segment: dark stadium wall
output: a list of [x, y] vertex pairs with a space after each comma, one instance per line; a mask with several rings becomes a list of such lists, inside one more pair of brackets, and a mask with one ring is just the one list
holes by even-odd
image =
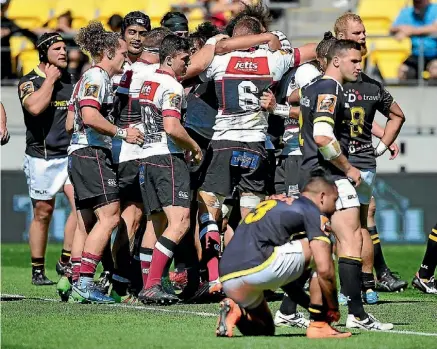
[[[435, 200], [437, 196], [437, 173], [421, 174], [407, 173], [409, 174], [397, 173], [395, 174], [378, 174], [375, 189], [375, 195], [377, 202], [377, 222], [379, 234], [382, 241], [390, 243], [420, 243], [425, 242], [429, 231], [435, 224], [437, 217], [437, 206]], [[32, 208], [23, 171], [2, 171], [1, 176], [2, 193], [1, 202], [1, 242], [22, 242], [28, 240], [28, 230], [32, 217]], [[65, 221], [70, 211], [68, 201], [62, 193], [57, 195], [56, 205], [49, 233], [49, 241], [62, 241]]]

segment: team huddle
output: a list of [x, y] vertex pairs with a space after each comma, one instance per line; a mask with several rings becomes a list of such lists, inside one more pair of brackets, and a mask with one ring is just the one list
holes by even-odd
[[[39, 40], [40, 65], [20, 80], [19, 89], [27, 130], [25, 169], [35, 213], [31, 228], [32, 284], [53, 285], [44, 273], [44, 258], [48, 227], [56, 193], [64, 189], [73, 210], [66, 224], [64, 247], [56, 269], [61, 277], [56, 287], [62, 300], [84, 303], [169, 304], [220, 300], [220, 310], [216, 332], [217, 336], [232, 336], [235, 325], [243, 335], [274, 335], [275, 325], [304, 327], [308, 338], [344, 338], [352, 335], [330, 326], [340, 320], [339, 303], [349, 306], [345, 327], [369, 330], [391, 330], [394, 324], [379, 321], [362, 306], [379, 302], [377, 289], [392, 292], [407, 288], [407, 283], [390, 271], [384, 259], [374, 221], [375, 205], [372, 195], [376, 172], [376, 158], [389, 150], [394, 158], [399, 150], [394, 142], [406, 118], [388, 90], [362, 72], [362, 58], [367, 54], [365, 29], [359, 16], [349, 13], [341, 16], [320, 43], [294, 48], [282, 32], [268, 32], [268, 11], [262, 5], [248, 6], [232, 20], [223, 32], [207, 21], [189, 35], [187, 18], [178, 11], [165, 15], [160, 27], [151, 29], [149, 16], [133, 11], [124, 18], [121, 33], [106, 32], [100, 22], [91, 22], [79, 31], [75, 42], [92, 57], [94, 65], [75, 82], [66, 71], [66, 46], [60, 33], [46, 33]], [[433, 276], [437, 261], [427, 255], [412, 285], [426, 293], [437, 293]], [[270, 292], [280, 288], [286, 293], [279, 310], [273, 318], [266, 300]], [[388, 118], [384, 128], [374, 122], [376, 110]], [[333, 253], [337, 255], [341, 289], [338, 294]], [[297, 309], [297, 304], [309, 311], [309, 321]], [[104, 271], [95, 281], [96, 268], [101, 261]], [[437, 226], [430, 235], [430, 241], [437, 243]], [[372, 135], [380, 139], [376, 148], [372, 144]]]

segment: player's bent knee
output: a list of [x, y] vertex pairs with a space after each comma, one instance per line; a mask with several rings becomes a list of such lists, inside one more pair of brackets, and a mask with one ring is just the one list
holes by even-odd
[[371, 218], [373, 218], [375, 216], [376, 210], [376, 204], [375, 199], [372, 195], [368, 209], [368, 213], [367, 216]]
[[34, 219], [39, 222], [48, 224], [50, 222], [54, 209], [54, 205], [49, 202], [45, 201], [39, 201], [35, 203], [34, 215]]
[[246, 193], [245, 195], [244, 192], [240, 199], [240, 207], [250, 209], [254, 209], [263, 199], [264, 201], [265, 195], [263, 194], [250, 194]]

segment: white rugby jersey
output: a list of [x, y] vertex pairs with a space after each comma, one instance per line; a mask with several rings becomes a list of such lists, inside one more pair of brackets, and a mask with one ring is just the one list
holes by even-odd
[[111, 80], [107, 72], [98, 66], [94, 66], [85, 72], [75, 86], [72, 97], [70, 110], [73, 109], [75, 114], [74, 119], [74, 129], [68, 152], [69, 154], [78, 149], [93, 146], [111, 149], [112, 137], [101, 134], [92, 128], [84, 125], [82, 118], [82, 112], [81, 108], [86, 107], [92, 107], [97, 109], [103, 117], [112, 123], [113, 120], [110, 114], [112, 107], [114, 94], [111, 85]]
[[139, 94], [139, 99], [143, 121], [140, 128], [145, 133], [145, 141], [142, 147], [141, 159], [155, 155], [160, 155], [172, 153], [182, 153], [184, 150], [177, 146], [164, 130], [164, 118], [169, 117], [174, 117], [182, 121], [182, 111], [187, 105], [183, 86], [178, 82], [174, 76], [158, 68], [154, 73], [153, 72], [143, 84]]
[[[132, 127], [142, 128], [143, 119], [141, 113], [141, 108], [139, 102], [139, 93], [144, 82], [159, 68], [159, 64], [151, 64], [139, 58], [122, 77], [116, 91], [117, 94], [122, 95], [127, 95], [128, 97], [127, 105], [121, 111], [120, 115], [116, 121], [116, 125], [123, 128]], [[120, 163], [141, 158], [143, 150], [142, 147], [136, 144], [131, 144], [119, 139], [113, 139], [113, 159], [115, 163]]]
[[[317, 77], [321, 75], [320, 71], [311, 63], [305, 63], [297, 68], [294, 78], [290, 83], [287, 89], [287, 96], [289, 96], [297, 89], [299, 89], [308, 84]], [[282, 155], [302, 155], [299, 144], [298, 140], [299, 130], [299, 126], [292, 120], [285, 120], [285, 129], [283, 137], [284, 147], [282, 151]]]
[[212, 62], [205, 72], [200, 75], [202, 81], [214, 80], [216, 84], [216, 92], [219, 104], [219, 108], [214, 127], [213, 140], [227, 140], [251, 142], [266, 141], [268, 112], [261, 110], [259, 102], [259, 98], [266, 89], [279, 81], [289, 68], [298, 65], [300, 61], [300, 54], [298, 48], [291, 51], [273, 51], [262, 49], [257, 49], [250, 51], [236, 51], [220, 56], [215, 56]]
[[132, 63], [126, 58], [125, 62], [123, 66], [123, 73], [114, 75], [111, 79], [112, 87], [114, 91], [117, 89], [120, 84], [121, 80], [123, 76], [127, 71], [131, 69], [131, 67]]

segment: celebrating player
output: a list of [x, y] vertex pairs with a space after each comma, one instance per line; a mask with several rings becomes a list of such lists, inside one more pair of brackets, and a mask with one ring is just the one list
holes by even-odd
[[131, 128], [123, 129], [115, 126], [109, 113], [113, 102], [113, 95], [111, 81], [111, 76], [122, 73], [124, 63], [127, 56], [127, 45], [118, 34], [104, 31], [102, 24], [97, 22], [91, 22], [88, 26], [80, 30], [76, 40], [80, 47], [89, 52], [96, 64], [84, 74], [76, 85], [72, 99], [74, 110], [74, 130], [69, 151], [69, 176], [75, 189], [75, 200], [78, 213], [78, 221], [82, 229], [88, 233], [83, 249], [80, 270], [80, 278], [77, 284], [73, 286], [72, 298], [82, 302], [113, 303], [113, 299], [101, 293], [95, 286], [93, 280], [96, 269], [114, 228], [118, 226], [120, 219], [119, 191], [111, 153], [112, 137], [124, 139], [131, 143], [140, 143], [144, 142], [144, 136], [139, 130]]
[[70, 142], [70, 137], [64, 127], [67, 116], [68, 101], [72, 93], [74, 81], [71, 75], [67, 73], [67, 58], [66, 45], [60, 33], [44, 33], [39, 39], [37, 45], [40, 63], [29, 73], [21, 78], [18, 88], [19, 97], [21, 102], [26, 128], [26, 147], [23, 167], [25, 172], [34, 211], [32, 222], [29, 231], [29, 239], [32, 261], [32, 285], [50, 285], [54, 284], [45, 276], [44, 267], [49, 225], [54, 210], [56, 193], [63, 190], [69, 200], [72, 210], [65, 225], [64, 244], [61, 257], [56, 266], [57, 273], [62, 275], [70, 259], [71, 245], [77, 224], [74, 206], [74, 199], [73, 188], [68, 180], [67, 165], [67, 149]]
[[[334, 264], [331, 255], [331, 242], [324, 230], [324, 225], [335, 210], [338, 195], [336, 186], [322, 177], [315, 177], [310, 179], [302, 191], [302, 197], [290, 203], [293, 199], [289, 198], [284, 202], [276, 200], [268, 200], [259, 204], [254, 211], [248, 214], [237, 229], [233, 238], [225, 250], [220, 263], [220, 279], [227, 297], [220, 305], [220, 313], [216, 332], [218, 336], [232, 337], [235, 324], [243, 335], [273, 335], [275, 330], [273, 319], [264, 296], [264, 290], [273, 290], [280, 287], [293, 298], [295, 290], [302, 296], [302, 306], [310, 310], [312, 321], [307, 331], [307, 338], [343, 338], [351, 336], [351, 333], [342, 333], [329, 326], [330, 322], [339, 320], [340, 316], [337, 301]], [[303, 275], [310, 263], [313, 257], [316, 272], [311, 279], [310, 292], [310, 300], [300, 287], [296, 289], [293, 282]], [[298, 235], [300, 239], [290, 242], [290, 239]]]

